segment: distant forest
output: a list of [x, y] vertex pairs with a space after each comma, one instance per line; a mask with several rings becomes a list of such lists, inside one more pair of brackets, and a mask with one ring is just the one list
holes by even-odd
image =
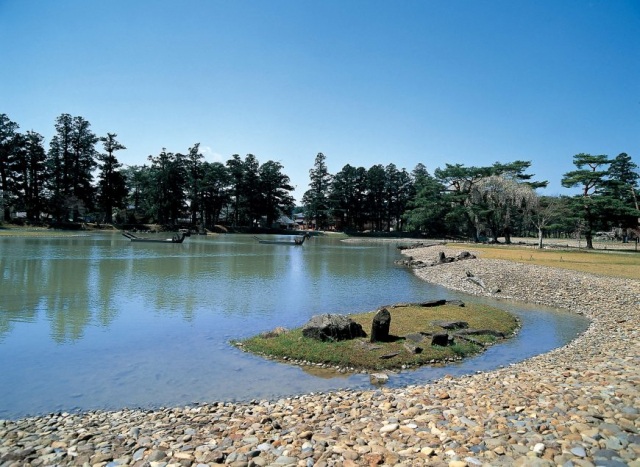
[[163, 150], [157, 155], [148, 155], [148, 164], [124, 167], [117, 159], [118, 152], [126, 148], [113, 132], [101, 137], [94, 134], [88, 121], [82, 117], [63, 114], [55, 120], [55, 133], [46, 150], [43, 136], [34, 131], [19, 132], [19, 125], [0, 113], [0, 222], [61, 225], [71, 222], [95, 222], [118, 225], [155, 223], [171, 228], [179, 224], [212, 229], [216, 224], [232, 228], [275, 227], [283, 215], [290, 218], [295, 213], [304, 213], [304, 228], [341, 230], [347, 232], [403, 232], [433, 237], [496, 241], [500, 237], [509, 243], [511, 236], [584, 236], [591, 248], [593, 236], [602, 231], [625, 240], [639, 233], [639, 168], [625, 152], [617, 156], [578, 154], [573, 156], [574, 170], [563, 175], [563, 187], [579, 189], [579, 194], [568, 196], [539, 196], [535, 190], [548, 184], [527, 173], [532, 163], [518, 160], [481, 167], [447, 164], [430, 172], [421, 162], [410, 172], [393, 164], [356, 167], [347, 164], [336, 174], [328, 173], [325, 154], [318, 153], [309, 174], [309, 188], [304, 194], [301, 206], [296, 207], [291, 193], [294, 189], [281, 164], [270, 160], [262, 164], [252, 153], [242, 157], [236, 154], [224, 163], [205, 161], [197, 142], [183, 154]]

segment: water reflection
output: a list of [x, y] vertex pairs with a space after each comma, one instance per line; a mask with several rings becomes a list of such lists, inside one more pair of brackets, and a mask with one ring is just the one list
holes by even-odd
[[93, 325], [108, 327], [122, 313], [146, 313], [176, 316], [191, 322], [197, 313], [215, 311], [230, 316], [275, 316], [285, 310], [295, 310], [305, 315], [327, 309], [328, 303], [333, 311], [351, 312], [354, 306], [350, 290], [359, 290], [363, 296], [371, 297], [367, 302], [377, 306], [379, 293], [370, 292], [387, 282], [388, 274], [380, 274], [381, 268], [387, 268], [391, 262], [389, 249], [373, 249], [314, 239], [302, 247], [262, 245], [247, 236], [229, 236], [197, 238], [180, 245], [148, 244], [133, 244], [112, 234], [92, 237], [5, 239], [0, 240], [3, 296], [0, 318], [0, 340], [9, 334], [15, 322], [37, 321], [40, 313], [45, 315], [51, 327], [51, 339], [61, 343], [82, 339], [84, 328]]
[[[326, 312], [348, 313], [372, 310], [384, 304], [435, 299], [469, 299], [418, 280], [408, 270], [392, 266], [399, 253], [392, 245], [375, 246], [347, 244], [329, 239], [313, 238], [300, 247], [258, 244], [252, 237], [231, 235], [189, 238], [182, 244], [134, 244], [116, 234], [85, 237], [54, 238], [0, 238], [0, 373], [0, 418], [60, 410], [179, 404], [197, 401], [250, 399], [348, 387], [370, 387], [368, 376], [356, 375], [331, 378], [245, 354], [229, 345], [229, 339], [246, 337], [278, 326], [293, 327], [301, 325], [314, 314]], [[565, 343], [584, 327], [584, 320], [550, 311], [543, 316], [518, 304], [516, 311], [524, 314], [523, 338], [501, 353], [498, 345], [464, 367], [447, 370], [465, 372], [518, 360]], [[429, 380], [436, 372], [427, 369], [399, 374], [391, 384]]]

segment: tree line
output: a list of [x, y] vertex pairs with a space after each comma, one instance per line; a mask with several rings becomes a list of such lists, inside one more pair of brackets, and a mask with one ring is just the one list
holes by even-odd
[[295, 204], [291, 193], [294, 189], [281, 164], [270, 160], [262, 164], [251, 154], [244, 156], [234, 155], [225, 163], [205, 161], [197, 142], [184, 153], [172, 153], [163, 148], [159, 155], [148, 155], [148, 164], [124, 167], [118, 160], [117, 153], [127, 148], [118, 141], [115, 133], [97, 137], [86, 118], [62, 114], [55, 121], [55, 132], [46, 151], [43, 136], [33, 131], [18, 133], [19, 126], [5, 114], [0, 114], [0, 204], [5, 222], [11, 221], [11, 212], [24, 212], [28, 222], [40, 222], [43, 215], [52, 223], [79, 222], [91, 219], [106, 223], [155, 223], [172, 226], [182, 221], [208, 228], [223, 221], [234, 226], [252, 226], [264, 218], [267, 224], [273, 223], [281, 213], [291, 212]]
[[527, 161], [497, 162], [489, 166], [466, 166], [462, 164], [446, 164], [430, 173], [421, 162], [410, 172], [393, 164], [356, 167], [347, 164], [336, 174], [329, 173], [324, 154], [318, 153], [309, 174], [309, 188], [303, 195], [301, 207], [296, 207], [291, 193], [294, 189], [281, 164], [270, 160], [262, 164], [254, 155], [233, 155], [226, 163], [205, 161], [197, 142], [184, 153], [172, 153], [164, 149], [157, 155], [148, 157], [148, 164], [124, 167], [117, 159], [118, 151], [126, 149], [113, 132], [97, 137], [84, 117], [62, 114], [55, 120], [55, 132], [46, 151], [43, 137], [34, 131], [18, 132], [19, 125], [0, 113], [0, 203], [4, 221], [10, 221], [12, 212], [24, 212], [29, 223], [41, 221], [44, 212], [49, 222], [59, 223], [92, 219], [107, 223], [153, 223], [172, 225], [182, 222], [209, 228], [219, 224], [235, 227], [265, 225], [270, 226], [282, 215], [303, 211], [306, 224], [312, 228], [350, 231], [419, 232], [424, 236], [470, 238], [476, 241], [504, 239], [509, 242], [512, 235], [554, 235], [559, 236], [584, 235], [590, 248], [596, 232], [618, 230], [624, 238], [638, 228], [638, 167], [625, 152], [612, 159], [605, 155], [578, 154], [572, 157], [576, 169], [563, 175], [562, 184], [568, 188], [578, 188], [581, 193], [571, 196], [539, 196], [535, 189], [547, 186], [547, 181], [536, 181]]
[[434, 238], [468, 238], [477, 241], [498, 241], [498, 237], [504, 237], [506, 243], [511, 243], [511, 236], [538, 236], [541, 244], [544, 235], [585, 237], [588, 248], [593, 248], [593, 235], [599, 231], [616, 232], [622, 240], [639, 234], [640, 210], [638, 204], [638, 167], [625, 152], [614, 158], [603, 155], [576, 154], [572, 159], [576, 169], [563, 175], [562, 185], [567, 188], [580, 188], [580, 193], [573, 196], [539, 196], [535, 189], [547, 187], [548, 181], [536, 181], [533, 174], [529, 174], [530, 162], [518, 160], [506, 163], [497, 162], [489, 166], [467, 166], [447, 163], [444, 168], [436, 168], [432, 175], [421, 162], [410, 173], [391, 164], [386, 166], [374, 165], [368, 169], [347, 164], [335, 175], [328, 173], [325, 155], [321, 153], [316, 156], [314, 167], [310, 171], [310, 184], [302, 199], [307, 218], [315, 219], [320, 229], [335, 223], [340, 230], [410, 231]]

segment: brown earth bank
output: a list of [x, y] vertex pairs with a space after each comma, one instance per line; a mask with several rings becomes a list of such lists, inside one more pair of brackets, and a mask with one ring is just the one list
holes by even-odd
[[[585, 315], [593, 321], [586, 332], [568, 345], [503, 369], [457, 378], [447, 377], [433, 383], [402, 388], [310, 394], [273, 401], [254, 401], [246, 403], [217, 403], [152, 410], [95, 411], [77, 414], [62, 413], [39, 417], [0, 421], [0, 466], [72, 465], [107, 466], [128, 465], [158, 467], [226, 464], [233, 466], [278, 466], [433, 465], [454, 466], [493, 465], [640, 466], [640, 351], [638, 326], [640, 310], [640, 280], [615, 278], [526, 264], [480, 258], [415, 270], [422, 279], [460, 291], [553, 306]], [[440, 246], [409, 250], [413, 258], [433, 261], [441, 250], [452, 257], [458, 251]], [[470, 282], [468, 273], [483, 280]]]

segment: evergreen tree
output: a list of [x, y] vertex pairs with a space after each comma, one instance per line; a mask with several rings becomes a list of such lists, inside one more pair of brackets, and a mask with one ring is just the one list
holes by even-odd
[[384, 191], [385, 203], [385, 218], [384, 227], [386, 231], [390, 231], [393, 223], [392, 219], [394, 219], [400, 194], [400, 183], [399, 172], [395, 164], [391, 163], [385, 167], [385, 187]]
[[73, 164], [70, 168], [71, 188], [71, 194], [78, 202], [74, 204], [73, 215], [73, 220], [78, 222], [82, 213], [92, 209], [94, 204], [93, 171], [96, 167], [97, 150], [94, 148], [99, 139], [90, 129], [90, 123], [82, 117], [78, 116], [73, 118], [72, 146], [73, 150]]
[[155, 157], [150, 155], [148, 158], [151, 163], [149, 175], [150, 186], [148, 188], [151, 201], [151, 213], [156, 222], [165, 225], [171, 225], [176, 223], [184, 206], [185, 195], [184, 194], [184, 186], [186, 177], [184, 167], [182, 154], [168, 153], [164, 147], [160, 154]]
[[330, 212], [329, 191], [332, 178], [328, 171], [326, 164], [326, 158], [323, 153], [317, 153], [314, 163], [314, 168], [309, 170], [310, 179], [309, 188], [303, 195], [302, 202], [305, 208], [305, 214], [308, 219], [315, 222], [316, 228], [324, 229], [328, 224]]
[[132, 223], [147, 222], [152, 215], [151, 198], [152, 200], [151, 177], [151, 170], [145, 165], [142, 166], [134, 165], [122, 169], [126, 185], [126, 190], [128, 194], [127, 201], [125, 222]]
[[230, 195], [232, 202], [233, 215], [232, 226], [238, 226], [240, 221], [240, 212], [244, 180], [244, 165], [242, 160], [238, 154], [234, 154], [226, 163], [226, 165], [230, 179], [231, 187]]
[[347, 164], [333, 177], [330, 187], [329, 195], [330, 207], [334, 217], [338, 219], [340, 227], [345, 230], [354, 229], [363, 229], [364, 221], [366, 213], [366, 170], [363, 166], [357, 168]]
[[49, 193], [49, 211], [55, 222], [61, 221], [64, 214], [63, 206], [69, 184], [68, 175], [66, 169], [70, 164], [71, 156], [71, 145], [72, 117], [68, 114], [62, 114], [57, 118], [55, 126], [56, 130], [56, 134], [51, 139], [46, 163], [49, 176], [47, 180], [46, 187]]
[[282, 172], [283, 167], [279, 162], [275, 162], [270, 160], [260, 166], [259, 172], [261, 200], [261, 214], [266, 216], [266, 222], [267, 226], [271, 226], [280, 214], [289, 214], [295, 205], [294, 200], [290, 193], [294, 188], [290, 184], [290, 178]]
[[620, 203], [620, 211], [619, 224], [625, 231], [623, 234], [626, 240], [627, 234], [626, 229], [637, 229], [640, 224], [640, 211], [638, 185], [640, 178], [638, 171], [638, 165], [633, 162], [628, 154], [624, 153], [620, 153], [617, 157], [613, 159], [609, 165], [607, 191], [611, 197]]
[[43, 144], [43, 136], [33, 131], [29, 131], [24, 135], [18, 134], [18, 151], [14, 166], [15, 182], [16, 182], [14, 187], [19, 206], [26, 211], [27, 219], [32, 222], [38, 221], [40, 217], [41, 212], [45, 206], [43, 190], [44, 183], [46, 176], [45, 168], [46, 154]]
[[243, 178], [243, 187], [241, 199], [242, 203], [241, 208], [241, 214], [244, 216], [246, 225], [253, 226], [257, 225], [259, 220], [262, 215], [261, 207], [262, 195], [260, 191], [260, 164], [257, 158], [252, 154], [246, 154], [243, 166], [244, 171]]
[[466, 167], [461, 164], [446, 164], [444, 169], [437, 168], [434, 172], [436, 179], [446, 187], [446, 201], [450, 204], [450, 209], [446, 216], [446, 220], [452, 230], [464, 230], [470, 234], [475, 242], [479, 242], [479, 223], [477, 214], [473, 210], [469, 209], [469, 197], [475, 183], [484, 177], [491, 175], [491, 169], [487, 167], [482, 168], [478, 167]]
[[435, 178], [429, 174], [426, 168], [423, 164], [418, 164], [412, 172], [412, 190], [415, 194], [408, 202], [407, 208], [403, 216], [409, 229], [421, 232], [427, 236], [437, 236], [446, 234], [445, 223], [445, 215], [447, 208], [443, 195], [445, 191], [445, 186]]
[[367, 186], [367, 210], [369, 218], [375, 231], [381, 231], [385, 230], [383, 224], [387, 217], [387, 206], [386, 190], [387, 186], [385, 168], [380, 164], [376, 164], [368, 169], [366, 182]]
[[386, 226], [388, 231], [392, 227], [399, 231], [403, 231], [404, 225], [403, 214], [407, 208], [409, 200], [414, 196], [412, 181], [410, 176], [405, 169], [397, 170], [395, 164], [390, 164], [385, 167], [385, 173], [387, 216]]
[[50, 193], [50, 209], [56, 221], [66, 219], [69, 215], [75, 221], [92, 206], [94, 191], [92, 184], [93, 177], [92, 172], [96, 165], [96, 156], [95, 143], [99, 140], [91, 130], [89, 122], [81, 117], [73, 117], [68, 114], [62, 114], [56, 120], [56, 133], [50, 143], [47, 162], [47, 169], [49, 173], [48, 186]]
[[10, 221], [11, 204], [10, 199], [12, 171], [11, 164], [16, 148], [16, 131], [19, 127], [18, 124], [10, 120], [6, 114], [0, 114], [0, 207], [4, 221]]
[[224, 164], [217, 162], [209, 163], [205, 162], [203, 166], [203, 197], [202, 201], [204, 216], [204, 225], [211, 228], [215, 225], [219, 223], [222, 212], [229, 204], [231, 200], [230, 190], [231, 178], [229, 171]]
[[600, 196], [605, 186], [608, 166], [611, 162], [607, 155], [593, 155], [582, 153], [573, 156], [573, 163], [578, 169], [565, 173], [561, 182], [564, 187], [571, 188], [576, 186], [581, 188], [581, 194], [574, 198], [579, 205], [582, 212], [582, 217], [585, 223], [585, 227], [584, 232], [587, 245], [587, 249], [593, 249], [593, 234], [598, 224], [598, 218], [602, 213], [604, 207], [603, 200]]
[[97, 194], [98, 203], [104, 214], [104, 223], [112, 223], [112, 213], [114, 208], [124, 208], [127, 195], [127, 190], [125, 177], [119, 169], [123, 166], [118, 161], [114, 152], [127, 148], [116, 140], [117, 134], [112, 133], [108, 133], [106, 137], [98, 138], [103, 144], [104, 152], [98, 155], [100, 173], [99, 178]]
[[203, 211], [202, 207], [203, 197], [202, 182], [204, 175], [203, 161], [204, 157], [199, 151], [200, 142], [190, 148], [184, 160], [185, 164], [186, 179], [187, 185], [187, 197], [189, 204], [191, 215], [191, 224], [195, 226], [198, 222], [198, 216], [203, 217]]

